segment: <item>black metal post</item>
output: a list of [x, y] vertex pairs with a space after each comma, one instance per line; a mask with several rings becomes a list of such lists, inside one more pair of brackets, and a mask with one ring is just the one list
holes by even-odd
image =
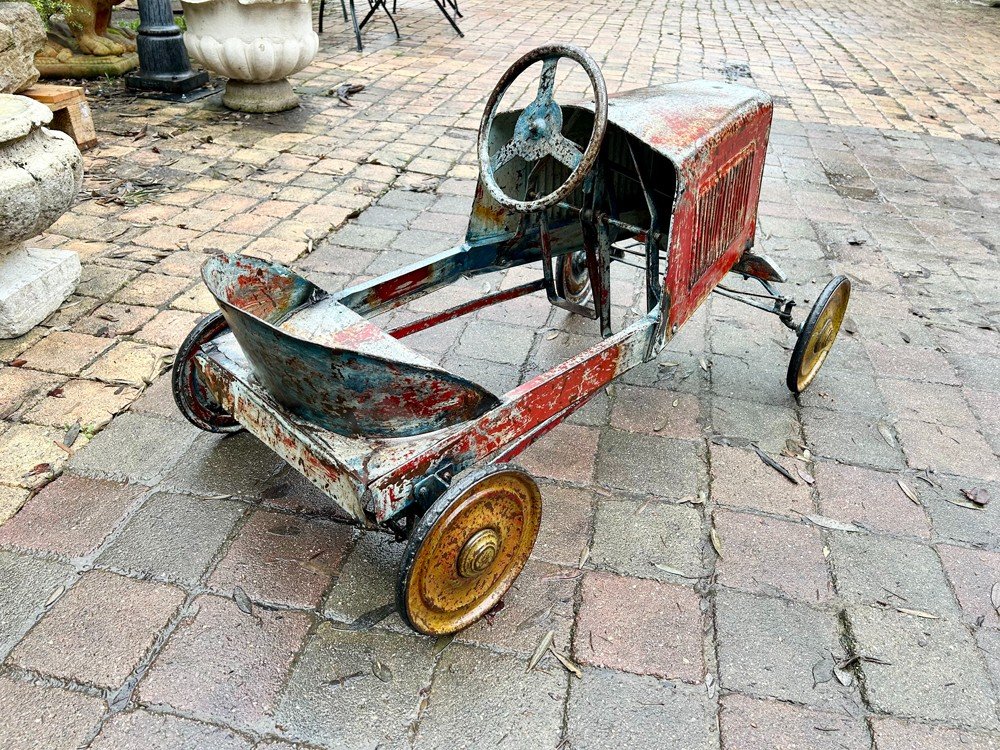
[[203, 71], [195, 72], [191, 67], [180, 29], [174, 22], [171, 0], [138, 0], [140, 22], [137, 38], [137, 48], [140, 64], [138, 70], [126, 76], [126, 85], [128, 89], [144, 92], [144, 96], [180, 101], [188, 101], [215, 93], [216, 89], [204, 88], [208, 83], [208, 74]]

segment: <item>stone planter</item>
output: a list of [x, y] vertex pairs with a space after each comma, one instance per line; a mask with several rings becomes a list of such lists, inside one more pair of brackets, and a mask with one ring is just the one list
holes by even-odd
[[2, 94], [0, 98], [0, 338], [12, 338], [22, 335], [51, 314], [74, 290], [79, 280], [81, 268], [77, 253], [54, 249], [34, 249], [25, 247], [25, 241], [44, 231], [68, 209], [81, 185], [83, 171], [82, 158], [77, 147], [67, 135], [41, 127], [51, 121], [52, 115], [48, 108], [26, 97]]
[[287, 80], [288, 76], [306, 67], [314, 58], [318, 49], [318, 37], [312, 28], [311, 3], [307, 0], [181, 0], [187, 25], [184, 39], [190, 56], [207, 68], [229, 78], [222, 102], [231, 109], [254, 113], [277, 112], [298, 106], [298, 99]]

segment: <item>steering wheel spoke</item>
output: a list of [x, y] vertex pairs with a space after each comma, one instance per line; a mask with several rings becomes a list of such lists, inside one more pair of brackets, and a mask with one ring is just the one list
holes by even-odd
[[502, 147], [491, 157], [490, 166], [494, 172], [500, 169], [516, 157], [522, 156], [521, 142], [516, 140], [512, 140]]
[[544, 61], [535, 102], [539, 104], [547, 104], [553, 102], [553, 96], [556, 79], [556, 71], [559, 60], [559, 57], [552, 57], [544, 60]]
[[561, 134], [554, 134], [552, 138], [547, 143], [549, 154], [562, 164], [572, 170], [575, 170], [583, 160], [583, 154], [578, 145]]

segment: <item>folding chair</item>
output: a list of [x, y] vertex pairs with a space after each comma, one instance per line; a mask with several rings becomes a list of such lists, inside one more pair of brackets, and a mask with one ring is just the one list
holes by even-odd
[[[350, 16], [355, 34], [358, 52], [363, 52], [361, 31], [380, 7], [385, 12], [393, 26], [397, 39], [401, 37], [393, 14], [397, 11], [397, 0], [393, 0], [392, 10], [390, 11], [386, 0], [368, 0], [369, 10], [360, 22], [358, 20], [354, 0], [341, 0], [342, 12], [345, 21], [348, 21], [348, 4], [350, 9]], [[434, 0], [435, 4], [459, 36], [464, 38], [464, 34], [456, 23], [455, 17], [461, 18], [457, 0]], [[326, 0], [320, 0], [318, 28], [319, 33], [323, 32], [325, 9]], [[453, 13], [448, 13], [450, 8]]]

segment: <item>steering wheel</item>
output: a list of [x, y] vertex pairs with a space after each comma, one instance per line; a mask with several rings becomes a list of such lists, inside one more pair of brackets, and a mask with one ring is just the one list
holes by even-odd
[[[484, 184], [495, 201], [506, 208], [529, 213], [553, 206], [566, 198], [581, 184], [597, 158], [607, 128], [608, 108], [606, 84], [596, 62], [585, 50], [572, 45], [546, 45], [534, 49], [517, 60], [503, 75], [492, 92], [486, 106], [479, 130], [479, 165]], [[577, 144], [562, 135], [563, 117], [561, 108], [553, 99], [557, 65], [560, 58], [567, 58], [579, 64], [588, 75], [595, 97], [594, 123], [589, 142], [582, 152]], [[537, 161], [549, 155], [572, 171], [566, 181], [551, 193], [530, 201], [519, 200], [506, 193], [497, 183], [496, 172], [516, 157], [529, 161]], [[490, 155], [490, 137], [500, 101], [515, 80], [530, 66], [539, 61], [544, 61], [536, 98], [518, 116], [512, 140]]]

